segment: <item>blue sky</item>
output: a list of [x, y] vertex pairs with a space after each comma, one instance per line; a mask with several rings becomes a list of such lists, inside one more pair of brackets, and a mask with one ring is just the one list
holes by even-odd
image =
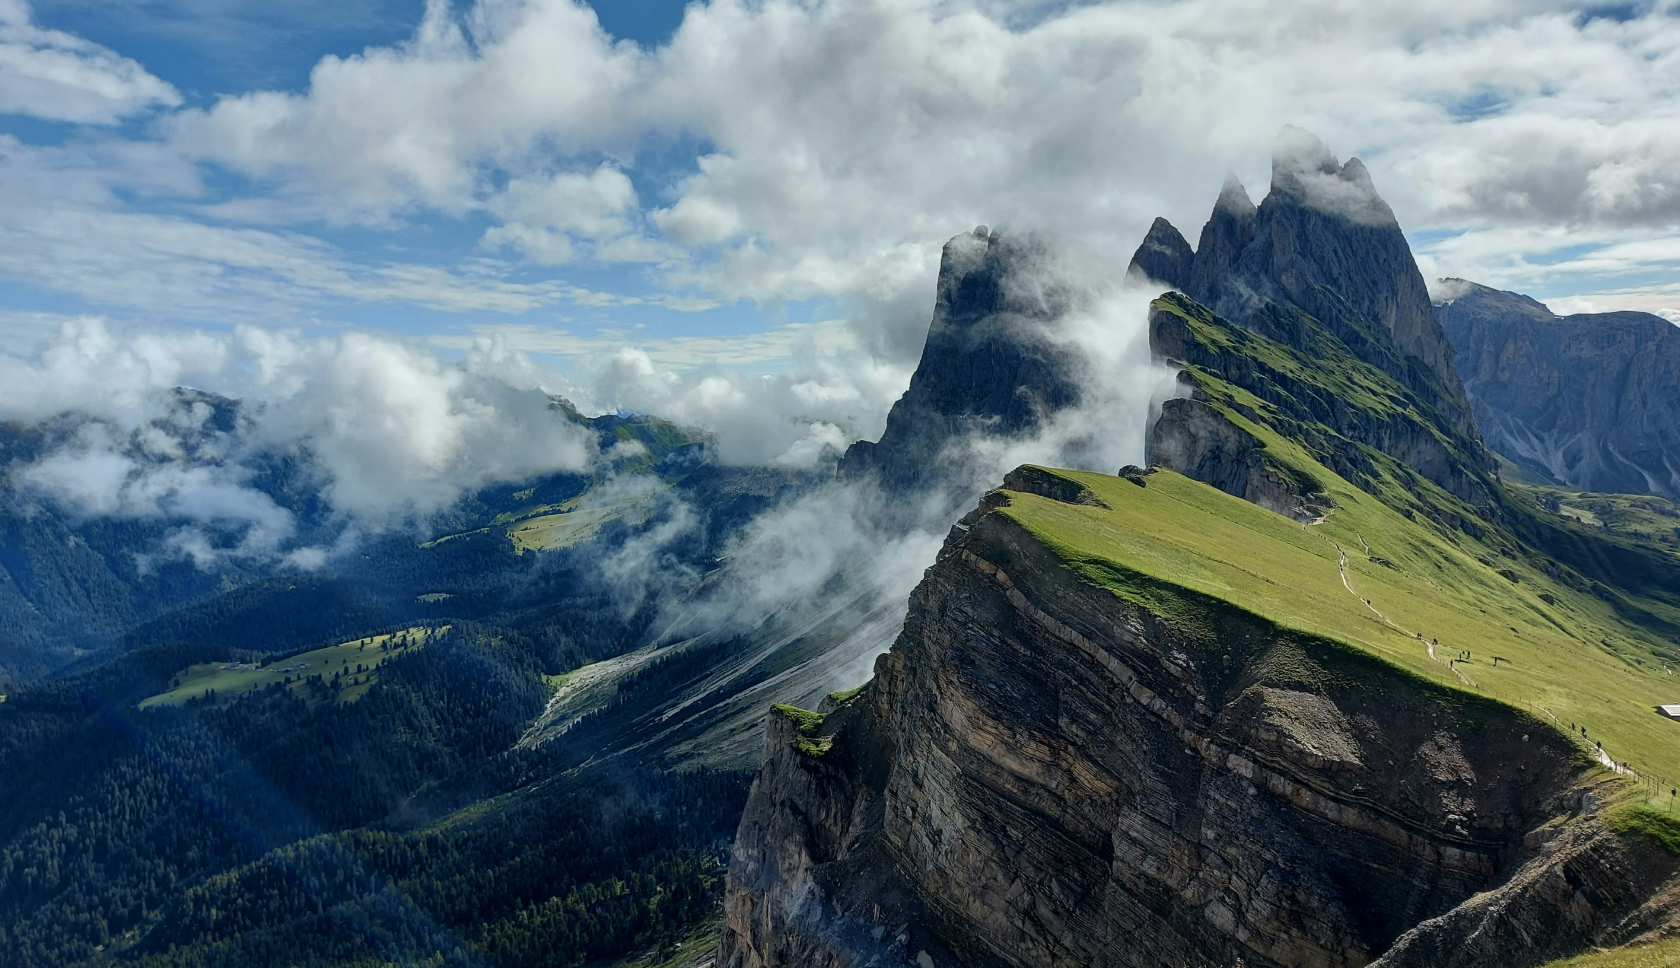
[[[1156, 214], [1195, 235], [1227, 170], [1264, 195], [1271, 139], [1284, 123], [1313, 129], [1341, 156], [1360, 155], [1411, 236], [1426, 277], [1460, 276], [1533, 294], [1566, 311], [1633, 307], [1680, 318], [1680, 21], [1650, 3], [1603, 11], [1544, 0], [1284, 1], [800, 0], [627, 1], [594, 8], [569, 0], [0, 0], [0, 349], [27, 367], [103, 326], [99, 353], [157, 381], [189, 371], [155, 355], [198, 332], [246, 348], [287, 332], [325, 347], [364, 331], [601, 409], [630, 405], [713, 427], [755, 461], [832, 438], [873, 436], [910, 375], [929, 317], [941, 243], [979, 223], [1050, 234], [1084, 257], [1096, 282], [1119, 268]], [[253, 360], [227, 348], [225, 369], [196, 377], [234, 395], [283, 391], [250, 383]], [[0, 416], [29, 414], [29, 401], [0, 399]]]
[[[399, 45], [413, 36], [425, 12], [424, 0], [292, 0], [279, 4], [254, 0], [38, 0], [33, 7], [35, 25], [79, 36], [136, 61], [180, 94], [183, 106], [206, 108], [222, 97], [266, 91], [305, 91], [313, 68], [326, 56], [351, 57], [369, 48]], [[806, 322], [833, 306], [831, 299], [785, 301], [764, 308], [745, 300], [722, 302], [713, 308], [678, 313], [655, 305], [572, 305], [541, 314], [538, 322], [582, 334], [621, 333], [655, 337], [730, 335], [791, 322]], [[491, 221], [479, 213], [456, 219], [423, 212], [404, 215], [400, 225], [371, 228], [307, 221], [298, 226], [316, 238], [361, 258], [450, 267], [482, 255], [479, 241]], [[282, 324], [363, 326], [420, 336], [469, 332], [475, 324], [507, 315], [444, 311], [394, 300], [365, 304], [340, 304], [318, 318], [278, 319]], [[684, 4], [667, 0], [624, 0], [594, 6], [602, 29], [615, 38], [652, 48], [668, 41], [683, 19]], [[544, 268], [515, 269], [509, 278], [530, 284], [559, 280], [588, 290], [633, 298], [656, 294], [638, 266], [584, 261], [558, 272]], [[657, 199], [692, 170], [697, 149], [692, 139], [668, 138], [644, 145], [626, 168], [640, 196]], [[97, 296], [76, 298], [23, 281], [0, 282], [0, 297], [10, 309], [68, 313], [127, 313], [128, 307]], [[61, 145], [86, 136], [82, 126], [16, 114], [0, 116], [0, 130], [31, 144]], [[262, 187], [230, 173], [207, 170], [207, 196], [191, 199], [192, 205], [234, 199]], [[168, 214], [187, 210], [177, 200], [133, 200], [134, 209]], [[130, 138], [148, 139], [150, 118], [141, 118], [120, 127]], [[216, 325], [214, 316], [191, 321]], [[699, 302], [719, 302], [699, 294]]]

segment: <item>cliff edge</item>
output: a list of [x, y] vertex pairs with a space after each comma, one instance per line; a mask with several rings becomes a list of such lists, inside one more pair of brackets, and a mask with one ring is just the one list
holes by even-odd
[[[1525, 966], [1649, 927], [1647, 902], [1680, 866], [1651, 840], [1612, 833], [1582, 748], [1539, 717], [1456, 684], [1415, 646], [1401, 663], [1377, 656], [1410, 636], [1356, 624], [1364, 604], [1335, 586], [1335, 550], [1297, 524], [1164, 470], [1135, 479], [1036, 471], [991, 494], [957, 527], [914, 595], [903, 632], [865, 690], [816, 713], [773, 713], [764, 762], [737, 835], [719, 964], [735, 968], [891, 965], [1036, 966], [1064, 965]], [[1179, 557], [1185, 575], [1214, 569], [1214, 558], [1186, 559], [1199, 534], [1220, 548], [1234, 526], [1250, 530], [1255, 555], [1302, 586], [1239, 603], [1206, 594], [1229, 575], [1171, 582], [1146, 563]], [[1179, 536], [1114, 556], [1080, 536], [1161, 518]], [[1287, 620], [1288, 601], [1337, 602]], [[1054, 490], [1034, 483], [1048, 475], [1068, 482]]]

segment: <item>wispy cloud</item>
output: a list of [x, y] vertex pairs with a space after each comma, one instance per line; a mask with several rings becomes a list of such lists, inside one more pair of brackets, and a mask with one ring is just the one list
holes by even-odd
[[733, 336], [695, 336], [646, 339], [624, 331], [605, 331], [585, 338], [563, 329], [524, 324], [475, 326], [469, 335], [436, 335], [429, 339], [434, 345], [459, 350], [470, 349], [484, 338], [495, 339], [516, 352], [589, 357], [610, 357], [624, 350], [640, 351], [656, 364], [670, 367], [729, 366], [791, 360], [803, 349], [826, 357], [857, 348], [857, 340], [843, 319], [818, 322], [786, 324], [770, 330]]
[[172, 86], [148, 72], [141, 64], [84, 39], [59, 31], [42, 29], [34, 24], [25, 0], [0, 0], [0, 113], [24, 114], [47, 120], [109, 125], [129, 116], [155, 108], [180, 105], [181, 97]]

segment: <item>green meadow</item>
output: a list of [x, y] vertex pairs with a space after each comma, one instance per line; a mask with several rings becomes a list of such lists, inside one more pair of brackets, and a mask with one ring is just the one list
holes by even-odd
[[1654, 777], [1680, 777], [1680, 724], [1657, 715], [1655, 705], [1680, 701], [1680, 680], [1661, 656], [1670, 643], [1620, 619], [1609, 603], [1553, 581], [1526, 563], [1463, 536], [1447, 534], [1406, 517], [1321, 467], [1313, 468], [1337, 507], [1320, 523], [1307, 526], [1164, 469], [1147, 477], [1145, 486], [1102, 474], [1055, 471], [1087, 488], [1108, 507], [1068, 504], [1031, 494], [1014, 493], [1004, 513], [1030, 530], [1083, 578], [1158, 612], [1171, 597], [1158, 589], [1175, 585], [1222, 599], [1279, 626], [1334, 638], [1444, 686], [1492, 698], [1532, 713], [1575, 738], [1584, 752], [1630, 763], [1659, 807], [1671, 808], [1667, 782], [1656, 796]]
[[430, 638], [447, 630], [448, 625], [440, 628], [412, 627], [402, 631], [365, 637], [263, 663], [218, 662], [193, 665], [176, 676], [170, 690], [139, 702], [139, 708], [183, 704], [201, 699], [220, 703], [249, 692], [278, 684], [303, 693], [311, 680], [338, 684], [337, 701], [350, 703], [364, 696], [378, 678], [378, 669], [390, 660], [423, 648]]
[[1549, 963], [1543, 968], [1677, 968], [1680, 964], [1680, 939], [1670, 939], [1647, 945], [1607, 950]]
[[[592, 487], [584, 493], [557, 503], [533, 503], [519, 509], [498, 514], [490, 525], [467, 531], [448, 534], [423, 542], [419, 547], [432, 548], [452, 540], [474, 534], [486, 534], [501, 528], [513, 544], [515, 552], [559, 550], [592, 540], [609, 523], [622, 518], [632, 524], [645, 523], [657, 506], [657, 497], [662, 487], [621, 494], [615, 497], [603, 494], [600, 488]], [[534, 492], [528, 490], [513, 494], [516, 500], [528, 500]]]

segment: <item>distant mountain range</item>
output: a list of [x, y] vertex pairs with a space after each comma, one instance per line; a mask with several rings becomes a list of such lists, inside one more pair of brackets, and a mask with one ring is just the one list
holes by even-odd
[[1680, 328], [1660, 317], [1635, 311], [1558, 316], [1532, 298], [1457, 279], [1442, 281], [1434, 313], [1456, 350], [1455, 365], [1464, 380], [1478, 424], [1490, 447], [1540, 480], [1587, 491], [1645, 493], [1680, 498]]

